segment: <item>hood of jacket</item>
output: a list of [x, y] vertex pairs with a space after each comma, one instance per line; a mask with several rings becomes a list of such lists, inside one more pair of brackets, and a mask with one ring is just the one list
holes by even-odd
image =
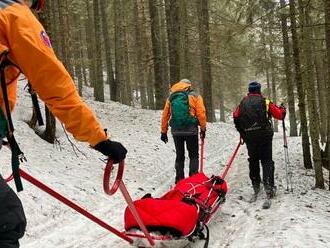
[[176, 83], [171, 87], [170, 92], [172, 93], [180, 91], [185, 91], [192, 87], [191, 83], [181, 82], [181, 81]]

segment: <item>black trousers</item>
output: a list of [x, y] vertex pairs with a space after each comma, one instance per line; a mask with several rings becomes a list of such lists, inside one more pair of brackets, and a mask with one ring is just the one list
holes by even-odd
[[272, 137], [267, 137], [269, 138], [251, 140], [245, 141], [248, 150], [249, 160], [248, 158], [249, 164], [249, 168], [250, 172], [249, 175], [253, 186], [259, 186], [261, 181], [260, 172], [260, 168], [259, 161], [261, 161], [262, 168], [263, 174], [263, 183], [266, 190], [270, 189], [274, 187], [274, 173], [275, 169], [273, 160], [272, 159]]
[[18, 240], [24, 235], [26, 226], [26, 220], [23, 208], [21, 202], [17, 196], [11, 188], [7, 184], [4, 180], [0, 174], [0, 248], [18, 248], [19, 244]]
[[192, 175], [198, 172], [199, 166], [199, 148], [198, 135], [193, 135], [189, 136], [173, 136], [176, 152], [176, 159], [175, 164], [176, 174], [175, 183], [185, 178], [184, 172], [185, 150], [185, 142], [186, 144], [190, 161], [189, 164], [189, 176], [193, 176]]

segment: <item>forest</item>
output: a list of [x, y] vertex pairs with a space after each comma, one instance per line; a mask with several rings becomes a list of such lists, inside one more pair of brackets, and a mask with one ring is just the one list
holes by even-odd
[[[84, 96], [86, 88], [92, 88], [95, 100], [100, 102], [113, 101], [138, 108], [154, 110], [161, 110], [169, 93], [169, 84], [184, 78], [191, 80], [204, 98], [209, 122], [231, 122], [232, 111], [246, 93], [248, 83], [252, 80], [257, 80], [262, 83], [263, 94], [279, 105], [283, 103], [288, 111], [286, 122], [289, 136], [301, 136], [303, 153], [304, 168], [315, 170], [315, 187], [323, 189], [328, 179], [326, 173], [330, 167], [330, 111], [327, 107], [330, 103], [328, 95], [330, 91], [330, 0], [278, 0], [130, 0], [47, 0], [45, 10], [37, 14], [51, 39], [54, 50], [67, 69], [75, 80], [80, 95]], [[47, 111], [48, 140], [53, 140], [55, 129], [54, 117]], [[276, 131], [282, 128], [282, 124], [274, 120], [274, 127]]]

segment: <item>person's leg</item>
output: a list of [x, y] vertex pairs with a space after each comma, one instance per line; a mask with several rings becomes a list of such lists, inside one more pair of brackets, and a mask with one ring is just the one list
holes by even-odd
[[184, 162], [185, 158], [184, 145], [184, 137], [182, 136], [173, 136], [176, 152], [176, 157], [175, 164], [176, 174], [175, 183], [185, 178], [184, 173]]
[[197, 173], [199, 169], [199, 148], [198, 135], [193, 135], [191, 136], [186, 136], [185, 139], [190, 161], [189, 168], [189, 176], [191, 176]]
[[19, 244], [18, 240], [24, 235], [26, 226], [26, 221], [24, 211], [21, 202], [17, 196], [12, 189], [11, 189], [0, 175], [0, 248], [18, 248]]
[[274, 163], [272, 159], [272, 139], [266, 139], [259, 148], [259, 151], [261, 162], [263, 169], [263, 181], [266, 193], [270, 195], [272, 197], [275, 192], [274, 191], [274, 186], [275, 188], [274, 181], [274, 174], [275, 168]]
[[253, 187], [256, 193], [259, 192], [261, 179], [260, 174], [260, 170], [258, 152], [258, 144], [256, 143], [250, 142], [246, 142], [246, 144], [248, 151], [249, 159], [248, 157], [249, 165], [249, 176]]

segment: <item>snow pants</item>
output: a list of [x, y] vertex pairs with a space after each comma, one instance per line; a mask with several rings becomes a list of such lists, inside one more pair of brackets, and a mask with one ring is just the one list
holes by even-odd
[[19, 244], [18, 240], [24, 235], [26, 226], [26, 220], [23, 208], [20, 200], [11, 188], [7, 184], [4, 180], [0, 174], [0, 248], [18, 248]]
[[259, 161], [261, 161], [262, 168], [263, 174], [263, 183], [266, 190], [271, 190], [274, 186], [274, 173], [275, 169], [273, 160], [272, 159], [272, 137], [262, 139], [258, 139], [246, 141], [246, 145], [248, 150], [249, 160], [248, 158], [249, 164], [249, 168], [250, 172], [249, 175], [253, 186], [259, 186], [261, 181], [260, 172], [260, 168]]
[[189, 164], [189, 176], [191, 176], [197, 173], [199, 168], [199, 148], [198, 135], [180, 136], [178, 136], [174, 135], [173, 137], [175, 145], [176, 153], [176, 159], [175, 164], [176, 174], [175, 183], [185, 178], [184, 172], [185, 150], [185, 142], [186, 144], [190, 161]]

